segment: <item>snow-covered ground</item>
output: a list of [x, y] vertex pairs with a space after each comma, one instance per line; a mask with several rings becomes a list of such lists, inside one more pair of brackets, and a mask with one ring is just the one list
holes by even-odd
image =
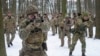
[[[54, 36], [52, 36], [52, 32], [50, 31], [49, 30], [47, 43], [48, 49], [48, 50], [47, 52], [48, 56], [68, 56], [69, 52], [68, 46], [67, 43], [67, 36], [65, 39], [65, 43], [64, 47], [60, 47], [60, 39], [58, 38], [58, 34]], [[96, 39], [95, 40], [90, 38], [86, 38], [86, 56], [100, 56], [100, 40]], [[13, 46], [9, 48], [6, 46], [7, 56], [19, 56], [19, 51], [21, 48], [22, 47], [21, 40], [18, 35], [18, 31], [16, 34], [16, 37], [14, 41], [13, 42]], [[81, 43], [78, 41], [74, 51], [73, 54], [75, 56], [81, 56]]]

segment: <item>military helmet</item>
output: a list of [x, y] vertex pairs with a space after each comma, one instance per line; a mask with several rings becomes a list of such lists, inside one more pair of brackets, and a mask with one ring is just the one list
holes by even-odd
[[36, 6], [35, 5], [32, 5], [28, 6], [28, 7], [26, 11], [27, 16], [29, 14], [39, 13], [38, 12], [38, 10]]
[[82, 14], [83, 18], [84, 16], [88, 16], [88, 12], [83, 12]]

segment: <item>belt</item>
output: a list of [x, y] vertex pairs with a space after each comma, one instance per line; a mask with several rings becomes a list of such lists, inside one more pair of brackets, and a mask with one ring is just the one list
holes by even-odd
[[41, 51], [41, 48], [34, 49], [32, 48], [31, 47], [30, 51]]

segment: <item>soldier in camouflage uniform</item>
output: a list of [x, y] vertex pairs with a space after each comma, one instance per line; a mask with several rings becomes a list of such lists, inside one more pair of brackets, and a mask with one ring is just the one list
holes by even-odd
[[83, 18], [79, 12], [77, 19], [75, 20], [74, 29], [73, 33], [72, 44], [70, 48], [69, 56], [72, 56], [72, 53], [78, 40], [79, 39], [82, 45], [82, 56], [85, 56], [85, 53], [86, 49], [85, 51], [86, 47], [85, 37], [84, 34], [85, 28], [89, 27], [92, 22], [88, 17], [87, 15], [84, 15]]
[[25, 18], [24, 17], [24, 15], [21, 15], [18, 20], [18, 27], [21, 23]]
[[60, 22], [62, 23], [59, 24], [59, 32], [60, 30], [59, 36], [61, 40], [61, 48], [64, 44], [64, 38], [65, 34], [64, 31], [65, 33], [64, 28], [64, 20]]
[[[61, 36], [61, 46], [64, 46], [64, 37], [67, 36], [68, 38], [68, 48], [69, 48], [71, 44], [71, 40], [70, 31], [72, 24], [72, 19], [70, 17], [66, 17], [62, 23], [61, 22], [60, 28], [63, 30], [61, 32], [63, 33], [59, 36]], [[62, 25], [62, 26], [61, 27], [61, 25]]]
[[53, 36], [54, 34], [55, 36], [56, 32], [54, 24], [54, 15], [53, 15], [51, 20], [50, 21], [52, 33]]
[[52, 35], [55, 35], [57, 32], [58, 25], [57, 22], [57, 15], [53, 15], [52, 20], [51, 18], [51, 23], [52, 31]]
[[44, 14], [42, 20], [43, 20], [43, 24], [44, 24], [43, 28], [44, 32], [43, 30], [44, 34], [44, 36], [47, 40], [47, 36], [50, 26], [50, 21], [47, 15], [48, 14]]
[[92, 38], [93, 36], [93, 31], [94, 21], [93, 23], [94, 19], [93, 15], [89, 13], [88, 16], [90, 20], [91, 18], [92, 23], [93, 22], [89, 27], [89, 37]]
[[[92, 14], [89, 13], [91, 12], [83, 12], [83, 15], [87, 15], [88, 17], [92, 22], [92, 24], [88, 27], [89, 31], [89, 38], [92, 38], [93, 36], [93, 27], [94, 23], [93, 25], [93, 19], [94, 19]], [[85, 31], [87, 37], [87, 27], [86, 29], [86, 33]]]
[[18, 29], [19, 37], [20, 37], [20, 25], [25, 19], [24, 15], [21, 15], [18, 20], [18, 25], [17, 25], [19, 28]]
[[59, 38], [61, 38], [60, 34], [61, 34], [60, 24], [62, 21], [63, 20], [62, 13], [59, 13], [57, 18], [58, 26], [58, 30]]
[[[10, 11], [9, 11], [7, 16], [5, 16], [3, 22], [4, 20], [4, 29], [6, 36], [8, 48], [9, 47], [14, 44], [12, 43], [15, 37], [16, 29], [16, 20], [14, 16], [13, 17]], [[11, 33], [11, 37], [10, 39], [10, 35]]]
[[21, 31], [20, 35], [21, 33], [22, 45], [22, 49], [20, 51], [20, 55], [18, 56], [47, 56], [47, 54], [45, 52], [46, 48], [45, 50], [45, 46], [44, 42], [46, 41], [44, 36], [43, 35], [43, 34], [42, 25], [43, 27], [42, 22], [44, 21], [40, 20], [41, 19], [36, 16], [38, 15], [37, 8], [33, 6], [30, 6], [28, 7], [32, 7], [28, 9], [27, 12], [27, 18], [29, 19], [25, 19], [20, 26], [21, 27]]

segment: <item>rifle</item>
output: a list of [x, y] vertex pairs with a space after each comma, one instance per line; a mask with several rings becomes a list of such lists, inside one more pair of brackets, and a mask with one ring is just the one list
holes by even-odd
[[86, 30], [86, 26], [82, 24], [83, 25], [77, 26], [77, 28], [70, 29], [71, 34], [72, 33], [77, 33], [75, 32], [80, 33], [80, 30], [82, 32]]

